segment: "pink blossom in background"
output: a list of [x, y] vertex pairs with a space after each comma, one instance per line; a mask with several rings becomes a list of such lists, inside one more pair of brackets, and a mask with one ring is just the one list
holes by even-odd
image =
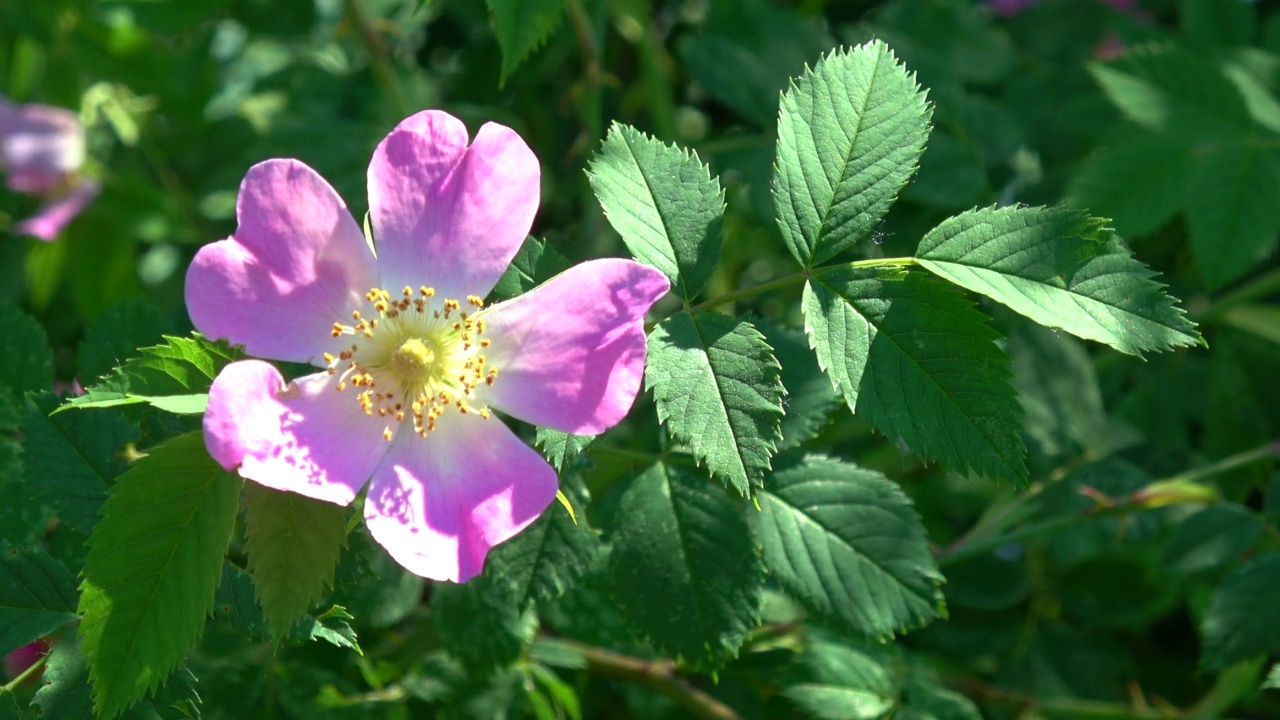
[[490, 122], [471, 141], [463, 122], [441, 111], [424, 111], [403, 121], [377, 146], [368, 171], [369, 206], [376, 258], [342, 200], [318, 173], [297, 160], [270, 160], [250, 168], [239, 189], [236, 233], [199, 250], [186, 276], [186, 302], [194, 324], [205, 336], [227, 339], [257, 356], [315, 365], [321, 370], [286, 384], [276, 367], [256, 359], [224, 367], [211, 388], [204, 424], [207, 449], [219, 463], [262, 485], [346, 505], [369, 483], [363, 512], [371, 534], [402, 566], [427, 578], [464, 582], [481, 572], [488, 550], [524, 529], [550, 504], [558, 488], [554, 470], [494, 415], [495, 410], [534, 424], [576, 434], [599, 434], [624, 418], [641, 386], [646, 351], [643, 318], [670, 285], [660, 272], [630, 260], [604, 259], [579, 264], [519, 298], [489, 306], [483, 301], [526, 238], [540, 200], [540, 168], [531, 150], [513, 130]]
[[12, 191], [41, 197], [45, 202], [34, 216], [14, 225], [14, 231], [50, 241], [98, 194], [100, 187], [96, 181], [79, 177], [78, 172], [85, 160], [85, 146], [83, 129], [76, 115], [65, 109], [36, 104], [15, 105], [0, 97], [0, 170], [6, 174], [5, 185]]
[[16, 678], [34, 664], [49, 651], [50, 643], [46, 640], [38, 640], [14, 650], [4, 656], [4, 671], [7, 678], [11, 680]]
[[[1007, 17], [1016, 15], [1041, 1], [1039, 0], [987, 0], [987, 4], [998, 16]], [[1123, 13], [1130, 14], [1138, 14], [1137, 0], [1097, 0], [1108, 5]]]

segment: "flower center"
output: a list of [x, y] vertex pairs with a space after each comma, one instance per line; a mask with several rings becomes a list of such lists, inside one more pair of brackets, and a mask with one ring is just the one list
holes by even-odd
[[486, 328], [479, 311], [485, 306], [478, 296], [469, 296], [465, 301], [473, 310], [464, 312], [460, 301], [446, 297], [436, 304], [434, 288], [422, 286], [416, 293], [406, 286], [397, 300], [385, 289], [373, 288], [364, 296], [378, 316], [365, 318], [359, 309], [352, 312], [353, 324], [333, 323], [332, 336], [351, 335], [357, 340], [337, 355], [324, 354], [330, 375], [341, 373], [336, 391], [345, 391], [349, 385], [360, 390], [355, 398], [364, 414], [385, 419], [384, 438], [390, 441], [395, 435], [394, 427], [409, 420], [415, 432], [424, 438], [434, 428], [441, 415], [452, 409], [464, 414], [475, 413], [486, 419], [492, 415], [486, 405], [475, 406], [477, 389], [480, 385], [493, 386], [499, 371], [487, 365], [483, 350], [489, 347], [490, 340], [482, 337]]

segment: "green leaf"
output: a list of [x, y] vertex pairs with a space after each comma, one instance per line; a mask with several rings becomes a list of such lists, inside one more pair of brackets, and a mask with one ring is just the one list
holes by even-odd
[[111, 719], [155, 689], [178, 664], [197, 639], [214, 604], [215, 590], [236, 517], [241, 480], [218, 466], [207, 454], [202, 434], [194, 433], [168, 440], [118, 478], [110, 490], [102, 518], [89, 538], [79, 608], [82, 619], [80, 629], [93, 683], [95, 713]]
[[302, 618], [332, 584], [336, 566], [346, 539], [346, 512], [342, 506], [249, 483], [245, 493], [245, 548], [248, 569], [253, 579], [255, 593], [276, 638], [285, 636], [296, 621]]
[[1022, 429], [1048, 454], [1077, 454], [1095, 450], [1105, 445], [1107, 418], [1094, 363], [1083, 343], [1070, 336], [1025, 322], [1017, 322], [1007, 338], [1006, 347], [1014, 368], [1013, 385], [1026, 416]]
[[[1280, 133], [1280, 103], [1257, 74], [1250, 70], [1248, 60], [1223, 63], [1222, 72], [1235, 86], [1242, 96], [1250, 115], [1255, 122], [1274, 133]], [[1238, 51], [1245, 57], [1254, 52], [1263, 59], [1262, 63], [1271, 60], [1264, 51], [1247, 48]]]
[[33, 318], [9, 303], [0, 301], [0, 356], [5, 359], [0, 365], [0, 393], [6, 394], [15, 407], [20, 407], [24, 392], [50, 390], [53, 384], [52, 356], [46, 334], [42, 326]]
[[[195, 334], [192, 338], [165, 336], [165, 344], [140, 349], [140, 355], [130, 359], [79, 397], [73, 398], [59, 411], [69, 408], [98, 408], [146, 402], [154, 404], [160, 396], [191, 396], [206, 393], [220, 370], [231, 362], [242, 357], [242, 353], [221, 341], [215, 343]], [[199, 402], [198, 398], [170, 398], [169, 404], [177, 403], [181, 411], [191, 412]]]
[[1127, 118], [1151, 130], [1170, 133], [1192, 142], [1203, 142], [1208, 138], [1224, 138], [1239, 137], [1248, 133], [1252, 125], [1248, 110], [1239, 92], [1215, 65], [1184, 50], [1171, 46], [1150, 45], [1131, 48], [1110, 64], [1091, 63], [1089, 70], [1110, 100]]
[[1182, 209], [1193, 174], [1193, 154], [1186, 144], [1159, 134], [1143, 134], [1119, 144], [1100, 148], [1085, 160], [1077, 171], [1068, 190], [1066, 203], [1087, 210], [1095, 215], [1109, 217], [1120, 236], [1131, 237], [1145, 235], [1155, 231], [1170, 220]]
[[249, 574], [230, 562], [224, 562], [221, 576], [215, 596], [215, 617], [219, 620], [225, 622], [253, 640], [269, 638], [269, 629], [261, 608], [254, 596], [254, 587], [252, 579]]
[[[88, 668], [80, 643], [73, 638], [65, 638], [56, 643], [49, 654], [43, 677], [43, 685], [35, 694], [32, 704], [41, 708], [40, 716], [48, 718], [94, 718]], [[196, 691], [196, 678], [184, 667], [179, 667], [157, 691], [154, 697], [143, 701], [124, 713], [125, 720], [181, 720], [200, 717], [201, 698]]]
[[22, 711], [13, 692], [6, 688], [0, 688], [0, 720], [22, 720]]
[[1268, 689], [1273, 690], [1280, 689], [1280, 662], [1272, 666], [1259, 689]]
[[594, 440], [596, 436], [585, 436], [573, 435], [547, 428], [540, 427], [536, 429], [535, 444], [542, 450], [543, 454], [555, 469], [559, 472], [563, 472], [572, 466], [578, 457]]
[[828, 259], [871, 234], [916, 169], [928, 136], [931, 110], [920, 87], [883, 43], [875, 41], [851, 49], [838, 50], [822, 59], [783, 95], [779, 116], [774, 205], [783, 236], [793, 255], [805, 268]]
[[889, 437], [900, 440], [926, 459], [936, 460], [963, 471], [971, 469], [988, 477], [1016, 480], [1026, 480], [1025, 451], [1020, 435], [1021, 411], [1009, 382], [1008, 358], [995, 343], [998, 335], [971, 303], [951, 286], [924, 275], [892, 269], [852, 268], [822, 273], [807, 284], [803, 303], [807, 333], [826, 372], [851, 409]]
[[660, 270], [671, 280], [673, 289], [687, 301], [691, 301], [705, 286], [717, 265], [723, 235], [724, 193], [718, 181], [694, 152], [663, 143], [629, 126], [614, 123], [611, 127], [600, 151], [592, 160], [588, 174], [593, 189], [610, 223], [637, 259]]
[[885, 716], [895, 705], [895, 684], [890, 672], [875, 658], [857, 649], [828, 642], [816, 642], [807, 646], [800, 660], [805, 681], [785, 686], [781, 693], [808, 715], [819, 720], [874, 720]]
[[1215, 670], [1252, 657], [1280, 653], [1280, 553], [1273, 552], [1253, 559], [1224, 578], [1212, 597], [1201, 625], [1203, 640], [1201, 663], [1206, 669]]
[[923, 238], [917, 252], [918, 263], [932, 272], [971, 291], [983, 294], [1046, 326], [1060, 328], [1080, 337], [1105, 343], [1122, 352], [1140, 356], [1144, 352], [1202, 343], [1201, 336], [1159, 284], [1151, 279], [1155, 273], [1131, 256], [1127, 249], [1103, 227], [1103, 221], [1076, 210], [1061, 208], [1004, 207], [972, 210], [944, 221]]
[[880, 640], [921, 626], [945, 614], [942, 586], [943, 578], [931, 553], [922, 523], [902, 490], [879, 473], [820, 457], [811, 457], [775, 473], [760, 495], [761, 512], [753, 516], [757, 535], [763, 546], [766, 565], [781, 584], [815, 614], [834, 620], [854, 631]]
[[500, 595], [517, 609], [522, 610], [559, 598], [587, 572], [600, 552], [601, 544], [598, 534], [581, 523], [575, 523], [565, 509], [554, 503], [533, 523], [515, 537], [493, 549], [486, 561], [485, 575], [491, 578]]
[[537, 630], [537, 616], [502, 598], [486, 576], [465, 584], [437, 583], [432, 588], [431, 608], [436, 629], [443, 647], [476, 674], [487, 675], [496, 669], [509, 665], [518, 658], [526, 645], [532, 642]]
[[359, 524], [348, 536], [348, 550], [344, 553], [336, 571], [334, 600], [360, 619], [361, 625], [376, 628], [387, 628], [407, 618], [421, 602], [426, 579], [407, 571], [392, 559], [381, 547], [373, 542], [363, 524]]
[[518, 66], [535, 50], [544, 43], [560, 23], [565, 11], [566, 0], [486, 0], [493, 19], [495, 34], [502, 52], [502, 65], [499, 85], [502, 86]]
[[569, 261], [547, 241], [530, 236], [525, 241], [491, 292], [492, 299], [509, 299], [529, 291], [554, 276], [567, 269], [570, 265]]
[[780, 368], [763, 336], [750, 324], [719, 313], [680, 313], [665, 319], [651, 334], [645, 375], [647, 388], [654, 392], [659, 418], [678, 441], [688, 444], [696, 459], [744, 496], [761, 483], [781, 434], [782, 400], [786, 392], [780, 381]]
[[1227, 566], [1241, 557], [1263, 531], [1264, 523], [1261, 517], [1239, 504], [1225, 502], [1209, 506], [1185, 518], [1175, 526], [1165, 546], [1162, 563], [1165, 570], [1174, 573], [1193, 573]]
[[353, 649], [359, 656], [364, 654], [358, 643], [357, 635], [347, 621], [354, 619], [343, 607], [336, 605], [318, 616], [307, 616], [295, 625], [290, 637], [296, 640], [322, 640], [340, 648]]
[[172, 325], [155, 306], [141, 299], [131, 298], [107, 311], [87, 330], [78, 350], [78, 377], [87, 382], [105, 376], [138, 348], [162, 342], [164, 333], [173, 330]]
[[57, 509], [59, 517], [72, 529], [87, 534], [94, 528], [112, 481], [129, 466], [118, 456], [122, 446], [137, 439], [137, 433], [116, 410], [103, 410], [81, 413], [49, 415], [59, 406], [59, 399], [47, 391], [27, 398], [24, 413], [25, 460], [24, 476], [27, 487], [36, 488], [47, 503]]
[[1222, 316], [1223, 322], [1241, 330], [1245, 331], [1276, 344], [1280, 346], [1280, 306], [1265, 304], [1246, 304], [1233, 306]]
[[632, 481], [619, 502], [608, 571], [618, 605], [631, 628], [661, 651], [703, 670], [714, 670], [736, 656], [748, 630], [757, 624], [764, 573], [758, 550], [751, 537], [742, 506], [731, 502], [724, 493], [704, 480], [672, 466], [657, 463]]
[[74, 576], [63, 564], [42, 550], [15, 548], [0, 540], [0, 656], [42, 637], [76, 619], [75, 611], [76, 597]]
[[782, 437], [778, 445], [778, 451], [793, 447], [816, 436], [829, 419], [832, 411], [839, 403], [839, 397], [834, 393], [831, 382], [824, 377], [814, 354], [808, 345], [803, 332], [779, 327], [763, 321], [755, 321], [781, 366], [780, 379], [786, 391], [783, 407], [785, 412], [780, 425]]
[[1280, 230], [1280, 158], [1270, 150], [1250, 144], [1241, 144], [1205, 152], [1197, 158], [1187, 198], [1187, 224], [1191, 246], [1205, 282], [1211, 288], [1218, 288], [1240, 277], [1256, 265], [1266, 260], [1275, 251]]

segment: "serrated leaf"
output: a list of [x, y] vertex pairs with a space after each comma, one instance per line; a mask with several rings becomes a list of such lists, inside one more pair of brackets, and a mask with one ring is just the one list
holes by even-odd
[[1117, 59], [1107, 64], [1091, 63], [1089, 70], [1110, 100], [1127, 118], [1151, 130], [1170, 133], [1193, 142], [1203, 142], [1206, 138], [1237, 137], [1248, 133], [1251, 126], [1249, 112], [1239, 92], [1214, 64], [1173, 46], [1148, 45], [1129, 49]]
[[253, 579], [255, 593], [274, 635], [278, 638], [287, 634], [294, 623], [302, 618], [332, 584], [335, 569], [346, 540], [346, 514], [342, 506], [250, 483], [245, 491], [245, 548], [248, 569]]
[[549, 462], [558, 472], [562, 472], [571, 467], [578, 457], [594, 440], [596, 436], [587, 436], [573, 435], [548, 428], [537, 427], [535, 437], [535, 442]]
[[400, 622], [413, 613], [421, 601], [426, 580], [405, 570], [371, 539], [365, 527], [361, 523], [348, 536], [348, 548], [338, 566], [335, 579], [335, 601], [359, 618], [362, 625], [377, 628], [386, 628]]
[[297, 640], [325, 641], [337, 647], [354, 650], [359, 656], [364, 654], [358, 643], [358, 637], [347, 621], [354, 619], [343, 607], [336, 605], [318, 616], [307, 616], [295, 625], [290, 637]]
[[269, 637], [269, 629], [261, 608], [255, 599], [253, 581], [249, 574], [229, 562], [224, 562], [221, 576], [215, 595], [215, 617], [219, 620], [227, 623], [255, 641]]
[[781, 420], [780, 429], [782, 437], [778, 444], [778, 451], [793, 447], [816, 436], [840, 401], [830, 381], [824, 377], [802, 331], [785, 329], [763, 321], [755, 321], [781, 366], [780, 379], [786, 392], [783, 404], [785, 413]]
[[101, 410], [82, 413], [49, 415], [59, 406], [59, 399], [48, 391], [27, 397], [24, 413], [25, 462], [24, 479], [28, 487], [36, 489], [47, 503], [57, 509], [59, 516], [70, 528], [87, 535], [96, 523], [110, 484], [128, 466], [119, 456], [119, 451], [128, 443], [137, 439], [137, 433], [116, 410]]
[[637, 259], [660, 270], [671, 280], [673, 289], [687, 301], [691, 301], [705, 286], [716, 268], [723, 236], [724, 190], [694, 152], [663, 143], [629, 126], [614, 123], [611, 127], [600, 151], [592, 160], [588, 174], [593, 189], [610, 223]]
[[1224, 578], [1212, 596], [1201, 625], [1203, 640], [1201, 664], [1205, 669], [1220, 669], [1241, 660], [1280, 652], [1280, 553], [1273, 552], [1253, 559]]
[[93, 681], [94, 709], [99, 716], [112, 718], [156, 688], [170, 674], [197, 639], [213, 606], [222, 563], [234, 526], [242, 480], [219, 467], [207, 454], [201, 433], [179, 436], [156, 448], [115, 481], [103, 510], [103, 517], [88, 540], [89, 552], [84, 565], [79, 609], [82, 619], [80, 630]]
[[496, 37], [502, 52], [502, 65], [499, 85], [503, 86], [511, 74], [533, 51], [543, 44], [560, 23], [565, 10], [566, 0], [486, 0], [492, 14]]
[[889, 669], [874, 657], [855, 648], [820, 641], [809, 644], [800, 658], [803, 681], [785, 686], [781, 693], [808, 715], [821, 720], [872, 720], [883, 717], [894, 708], [897, 689]]
[[571, 263], [547, 241], [530, 236], [526, 239], [490, 294], [494, 300], [509, 299], [529, 291], [568, 268]]
[[785, 392], [780, 380], [780, 368], [763, 336], [750, 324], [719, 313], [680, 313], [666, 319], [651, 332], [645, 375], [646, 387], [654, 392], [659, 418], [675, 439], [688, 444], [698, 461], [744, 496], [761, 483], [781, 434], [782, 402]]
[[[80, 644], [73, 638], [63, 640], [55, 644], [50, 652], [44, 672], [42, 686], [35, 694], [31, 704], [41, 708], [40, 716], [48, 718], [93, 718], [88, 666]], [[179, 667], [158, 690], [155, 697], [141, 702], [124, 713], [125, 720], [176, 720], [199, 717], [200, 698], [195, 689], [196, 679], [186, 667]]]
[[10, 303], [0, 301], [0, 356], [5, 359], [0, 365], [0, 393], [6, 394], [14, 407], [21, 407], [21, 398], [25, 392], [51, 389], [53, 382], [52, 352], [44, 329], [36, 320]]
[[484, 676], [515, 661], [536, 633], [538, 624], [536, 615], [508, 601], [496, 592], [490, 575], [464, 584], [440, 583], [433, 586], [431, 604], [433, 619], [443, 647], [460, 660], [474, 673]]
[[1022, 413], [1009, 382], [1008, 358], [995, 343], [998, 335], [969, 301], [952, 287], [922, 274], [890, 269], [850, 268], [821, 274], [806, 285], [803, 303], [807, 334], [834, 386], [851, 409], [892, 439], [899, 439], [922, 457], [995, 478], [1026, 481], [1025, 448], [1019, 434]]
[[1018, 322], [1009, 334], [1005, 345], [1014, 369], [1013, 385], [1026, 416], [1022, 429], [1038, 443], [1043, 451], [1050, 455], [1091, 452], [1104, 444], [1107, 419], [1101, 391], [1093, 361], [1083, 343], [1070, 336], [1028, 323]]
[[1205, 508], [1185, 518], [1175, 526], [1164, 548], [1162, 563], [1165, 570], [1175, 573], [1192, 573], [1226, 566], [1241, 557], [1263, 531], [1264, 522], [1260, 516], [1235, 503], [1223, 502]]
[[76, 592], [74, 576], [63, 564], [41, 549], [17, 549], [0, 540], [0, 656], [44, 636], [75, 619]]
[[587, 572], [600, 552], [601, 544], [598, 534], [584, 524], [575, 522], [564, 508], [553, 504], [530, 526], [515, 537], [495, 548], [486, 561], [485, 574], [491, 578], [497, 592], [509, 603], [521, 610], [559, 598]]
[[976, 209], [948, 219], [924, 236], [916, 253], [919, 264], [941, 277], [997, 301], [1043, 325], [1060, 328], [1080, 337], [1108, 344], [1121, 352], [1141, 356], [1144, 351], [1168, 349], [1202, 343], [1201, 337], [1176, 303], [1152, 277], [1155, 273], [1131, 256], [1122, 243], [1103, 228], [1103, 221], [1076, 210], [1061, 208], [1004, 207]]
[[941, 575], [931, 552], [922, 523], [903, 491], [879, 473], [825, 458], [811, 457], [774, 474], [759, 495], [761, 511], [752, 516], [767, 566], [780, 583], [811, 611], [859, 633], [880, 639], [913, 629], [945, 614]]
[[1097, 216], [1109, 217], [1120, 236], [1131, 237], [1145, 235], [1156, 230], [1170, 220], [1182, 209], [1187, 196], [1187, 188], [1193, 177], [1193, 154], [1186, 144], [1159, 134], [1143, 134], [1119, 144], [1100, 148], [1085, 160], [1078, 169], [1067, 192], [1067, 204], [1087, 210]]
[[149, 346], [162, 341], [164, 333], [173, 330], [172, 325], [155, 306], [143, 300], [134, 298], [123, 302], [104, 313], [87, 330], [78, 348], [78, 377], [87, 382], [106, 375], [140, 347]]
[[[131, 358], [110, 374], [88, 389], [84, 395], [70, 399], [59, 411], [69, 408], [99, 408], [155, 401], [158, 397], [199, 395], [207, 392], [218, 372], [230, 362], [243, 357], [243, 353], [221, 341], [214, 342], [197, 335], [190, 337], [164, 336], [165, 344], [139, 349], [139, 356]], [[192, 398], [174, 400], [169, 399], [174, 402], [191, 404]]]
[[729, 501], [723, 492], [703, 479], [672, 466], [657, 463], [633, 480], [619, 502], [608, 570], [617, 603], [631, 628], [661, 651], [705, 670], [714, 670], [736, 656], [748, 630], [757, 624], [764, 573], [758, 550], [751, 537], [742, 506]]
[[806, 268], [827, 259], [872, 234], [916, 168], [928, 136], [931, 110], [920, 87], [884, 44], [876, 40], [852, 49], [840, 49], [823, 58], [783, 95], [779, 116], [775, 182], [773, 190], [775, 210], [786, 243], [797, 260]]
[[1275, 251], [1280, 233], [1280, 159], [1270, 150], [1249, 143], [1207, 151], [1197, 158], [1187, 197], [1186, 216], [1191, 247], [1206, 284], [1211, 288], [1218, 288], [1238, 278], [1266, 259]]

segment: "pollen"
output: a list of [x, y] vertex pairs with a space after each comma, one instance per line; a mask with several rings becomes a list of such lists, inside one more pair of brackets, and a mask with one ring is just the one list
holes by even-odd
[[338, 354], [324, 353], [328, 374], [337, 375], [336, 391], [343, 392], [350, 386], [358, 389], [354, 399], [362, 414], [383, 423], [383, 438], [392, 441], [400, 424], [410, 423], [416, 435], [426, 437], [445, 413], [474, 414], [487, 420], [493, 415], [476, 393], [494, 385], [498, 372], [483, 354], [493, 343], [485, 335], [485, 304], [481, 296], [469, 295], [462, 301], [447, 297], [436, 299], [436, 289], [422, 284], [416, 290], [407, 284], [396, 295], [383, 288], [372, 288], [363, 296], [368, 305], [350, 311], [351, 323], [334, 322], [331, 333], [334, 338], [348, 334], [358, 341]]

